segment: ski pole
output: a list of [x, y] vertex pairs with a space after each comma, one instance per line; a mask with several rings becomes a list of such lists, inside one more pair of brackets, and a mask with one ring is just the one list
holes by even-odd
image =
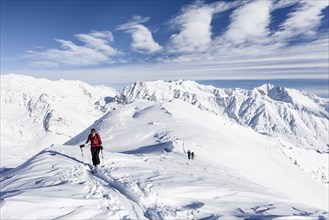
[[84, 161], [83, 153], [83, 149], [82, 148], [86, 146], [83, 144], [81, 144], [80, 147], [81, 152], [82, 156], [82, 161]]

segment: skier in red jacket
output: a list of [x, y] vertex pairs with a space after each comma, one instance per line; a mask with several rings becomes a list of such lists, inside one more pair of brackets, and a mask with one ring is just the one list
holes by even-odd
[[94, 167], [94, 171], [95, 173], [97, 169], [97, 165], [100, 164], [99, 154], [101, 149], [103, 149], [102, 144], [101, 138], [99, 134], [97, 133], [95, 128], [92, 128], [90, 133], [86, 141], [86, 143], [87, 145], [90, 140], [91, 144], [91, 148], [92, 160]]

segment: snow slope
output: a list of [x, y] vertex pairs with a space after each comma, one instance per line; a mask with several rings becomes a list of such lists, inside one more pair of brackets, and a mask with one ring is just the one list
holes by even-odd
[[18, 165], [36, 153], [52, 144], [62, 144], [85, 128], [103, 115], [107, 111], [106, 104], [112, 100], [118, 93], [114, 89], [103, 87], [94, 87], [82, 82], [62, 80], [56, 81], [52, 81], [45, 79], [38, 79], [31, 77], [19, 75], [1, 75], [1, 167], [10, 167]]
[[165, 82], [160, 80], [151, 82], [137, 82], [132, 85], [125, 88], [118, 99], [119, 102], [123, 104], [132, 103], [141, 100], [149, 100], [155, 102], [169, 102], [173, 100], [182, 100], [195, 106], [204, 111], [208, 111], [220, 117], [224, 117], [234, 122], [251, 128], [261, 134], [277, 138], [276, 142], [282, 143], [275, 149], [290, 160], [294, 164], [300, 167], [303, 172], [317, 180], [325, 184], [329, 184], [329, 174], [327, 169], [329, 148], [328, 141], [329, 143], [329, 99], [322, 98], [297, 90], [278, 87], [267, 84], [251, 90], [233, 89], [221, 89], [197, 84], [196, 82], [190, 81]]
[[[138, 82], [126, 88], [119, 95], [111, 88], [93, 87], [80, 82], [37, 80], [29, 77], [1, 76], [1, 165], [0, 176], [1, 192], [0, 197], [1, 219], [205, 219], [328, 219], [328, 173], [329, 165], [327, 148], [328, 136], [328, 99], [324, 99], [295, 90], [266, 85], [252, 90], [230, 89], [219, 89], [209, 86], [203, 86], [191, 81], [165, 82]], [[98, 175], [91, 174], [89, 147], [83, 148], [84, 158], [78, 146], [85, 141], [91, 127], [97, 128], [104, 142], [104, 158]], [[18, 164], [29, 155], [40, 152], [16, 168], [5, 168], [3, 164]], [[188, 160], [186, 154], [187, 149], [196, 152], [196, 160]], [[12, 152], [21, 158], [10, 157]]]
[[[89, 129], [74, 137], [67, 145], [48, 147], [17, 168], [1, 172], [1, 216], [5, 219], [35, 218], [44, 219], [54, 218], [71, 219], [201, 219], [244, 219], [248, 218], [261, 219], [328, 219], [328, 186], [320, 183], [302, 172], [298, 166], [293, 164], [276, 149], [279, 144], [276, 138], [262, 135], [249, 128], [241, 126], [229, 120], [198, 108], [180, 100], [156, 103], [144, 100], [129, 104], [118, 106], [93, 124], [98, 130], [104, 141], [104, 158], [99, 172], [95, 175], [90, 173], [90, 157], [88, 148], [84, 148], [84, 159], [77, 144], [84, 142]], [[186, 156], [187, 149], [196, 152], [196, 160], [188, 160]]]
[[193, 81], [188, 81], [166, 82], [160, 80], [151, 82], [137, 82], [132, 85], [125, 88], [121, 95], [121, 103], [130, 103], [136, 100], [142, 99], [154, 101], [169, 101], [175, 99], [179, 99], [197, 106], [199, 108], [211, 112], [220, 116], [225, 116], [237, 122], [242, 125], [250, 127], [259, 133], [281, 137], [299, 147], [315, 150], [322, 153], [329, 153], [329, 139], [328, 135], [329, 131], [329, 99], [322, 98], [297, 90], [278, 87], [268, 84], [262, 86], [251, 90], [237, 89], [222, 89], [209, 86], [200, 85]]

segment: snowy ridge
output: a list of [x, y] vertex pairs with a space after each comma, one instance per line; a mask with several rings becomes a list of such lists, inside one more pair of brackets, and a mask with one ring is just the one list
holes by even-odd
[[267, 84], [251, 90], [237, 89], [221, 89], [210, 86], [200, 85], [193, 81], [181, 81], [174, 82], [166, 82], [162, 81], [146, 82], [137, 82], [132, 85], [125, 88], [122, 93], [119, 101], [124, 104], [133, 102], [142, 99], [153, 101], [170, 101], [174, 99], [179, 99], [197, 106], [199, 108], [216, 114], [221, 116], [223, 115], [245, 126], [249, 126], [259, 133], [279, 136], [291, 141], [299, 147], [329, 153], [329, 142], [328, 137], [329, 127], [328, 123], [329, 115], [329, 99], [321, 98], [298, 90], [282, 88]]
[[[279, 197], [249, 182], [227, 168], [215, 166], [196, 161], [193, 167], [191, 163], [182, 163], [178, 155], [145, 155], [105, 154], [106, 159], [96, 175], [90, 173], [90, 166], [81, 160], [75, 150], [76, 146], [55, 146], [44, 150], [17, 168], [3, 173], [0, 180], [2, 184], [1, 207], [1, 216], [5, 219], [19, 219], [23, 218], [52, 219], [58, 218], [67, 219], [166, 219], [170, 218], [181, 219], [209, 218], [240, 219], [251, 217], [255, 218], [288, 219], [290, 215], [299, 216], [312, 219], [324, 217], [326, 212], [303, 205], [280, 202], [273, 202]], [[15, 211], [20, 208], [20, 212]]]
[[64, 80], [52, 81], [45, 79], [36, 79], [28, 76], [10, 75], [1, 75], [1, 144], [2, 166], [10, 166], [17, 165], [44, 148], [53, 144], [61, 144], [69, 139], [88, 126], [104, 114], [107, 110], [106, 104], [112, 100], [118, 93], [114, 89], [103, 87], [93, 87], [85, 83], [77, 81], [68, 81]]
[[[92, 126], [97, 128], [104, 141], [104, 159], [97, 175], [91, 174], [90, 156], [88, 148], [84, 148], [84, 157], [82, 158], [78, 145], [85, 140], [87, 130], [73, 138], [70, 145], [56, 146], [45, 149], [22, 165], [16, 168], [1, 173], [2, 194], [1, 199], [1, 216], [12, 219], [24, 217], [33, 218], [57, 218], [80, 219], [90, 218], [107, 219], [241, 219], [249, 218], [262, 219], [293, 219], [297, 218], [312, 219], [325, 219], [328, 213], [326, 209], [328, 203], [326, 195], [328, 188], [303, 173], [298, 166], [291, 163], [281, 154], [276, 151], [278, 144], [270, 138], [259, 134], [251, 129], [243, 127], [180, 100], [176, 100], [166, 103], [155, 103], [151, 101], [136, 102], [120, 106], [105, 115]], [[196, 160], [188, 160], [186, 156], [187, 148], [197, 153]], [[19, 207], [26, 207], [18, 213], [14, 211]], [[240, 133], [240, 139], [234, 138]]]
[[[326, 143], [320, 137], [328, 127], [328, 101], [296, 90], [275, 87], [267, 84], [252, 90], [232, 89], [219, 89], [209, 86], [203, 86], [191, 81], [165, 82], [138, 82], [126, 88], [119, 94], [112, 89], [89, 86], [80, 82], [37, 80], [29, 77], [7, 76], [1, 79], [1, 83], [6, 82], [7, 86], [1, 88], [1, 150], [6, 149], [5, 153], [14, 151], [15, 155], [1, 154], [1, 166], [0, 174], [1, 192], [0, 196], [1, 218], [10, 219], [163, 219], [328, 219], [328, 155], [321, 147]], [[100, 170], [96, 175], [91, 174], [91, 159], [89, 147], [83, 148], [83, 158], [79, 146], [85, 141], [91, 127], [95, 127], [102, 137], [104, 149]], [[275, 123], [277, 128], [285, 127], [290, 113], [294, 120], [297, 139], [289, 139], [290, 126], [287, 134], [279, 130], [275, 133], [262, 132], [256, 129], [268, 129], [274, 127], [270, 123]], [[15, 154], [21, 156], [23, 148], [27, 155], [38, 149], [39, 153], [15, 168], [4, 167], [2, 163], [12, 156], [12, 162], [20, 163]], [[319, 136], [316, 140], [306, 134], [312, 127], [314, 122]], [[188, 160], [186, 154], [187, 150], [195, 151], [196, 160]], [[308, 138], [315, 146], [306, 146], [302, 138]], [[43, 143], [59, 143], [51, 146]], [[328, 140], [327, 133], [323, 139]], [[17, 140], [12, 139], [17, 134]], [[249, 118], [253, 120], [243, 122]]]

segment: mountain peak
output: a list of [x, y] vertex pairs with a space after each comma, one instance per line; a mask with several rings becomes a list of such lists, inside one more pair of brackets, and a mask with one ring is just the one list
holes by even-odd
[[[241, 89], [224, 89], [216, 88], [211, 86], [201, 85], [194, 81], [185, 80], [171, 81], [167, 82], [160, 80], [156, 81], [137, 82], [125, 88], [122, 93], [118, 101], [123, 104], [128, 104], [140, 100], [145, 100], [157, 102], [170, 102], [173, 100], [182, 100], [195, 106], [202, 110], [226, 117], [240, 124], [250, 127], [259, 133], [271, 135], [280, 135], [294, 139], [306, 148], [315, 148], [323, 152], [327, 152], [326, 140], [325, 140], [327, 128], [324, 121], [329, 118], [328, 105], [328, 99], [322, 99], [308, 94], [302, 91], [276, 86], [272, 84], [265, 84], [251, 90]], [[316, 121], [321, 120], [320, 124]]]
[[138, 81], [124, 88], [118, 100], [122, 103], [130, 103], [137, 99], [141, 99], [153, 101], [169, 101], [175, 98], [179, 97], [184, 94], [189, 97], [195, 94], [203, 94], [207, 90], [207, 86], [203, 86], [199, 84], [194, 81], [186, 80], [170, 81], [166, 82], [162, 80], [158, 80], [156, 81]]
[[275, 85], [267, 83], [262, 85], [258, 87], [255, 87], [253, 90], [253, 91], [261, 93], [261, 95], [267, 95], [269, 91], [270, 90], [276, 87], [275, 86]]
[[265, 90], [263, 91], [267, 90], [270, 90], [274, 88], [275, 87], [277, 87], [275, 85], [268, 83], [266, 83], [260, 86], [255, 88], [256, 89], [261, 90]]

